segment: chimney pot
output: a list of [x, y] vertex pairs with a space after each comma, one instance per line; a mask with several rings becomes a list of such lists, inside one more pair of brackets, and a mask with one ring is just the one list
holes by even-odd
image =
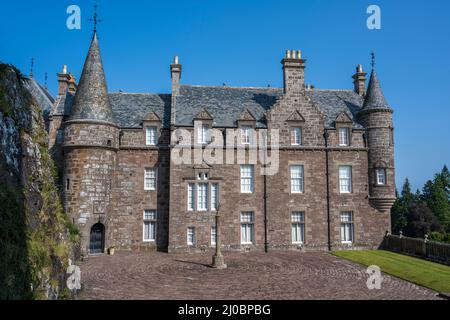
[[286, 50], [286, 58], [289, 59], [291, 58], [291, 51], [290, 50]]
[[292, 59], [297, 59], [296, 51], [294, 50], [292, 50]]
[[63, 74], [67, 74], [67, 65], [63, 65], [62, 75]]
[[179, 64], [179, 58], [177, 54], [174, 58], [174, 64]]

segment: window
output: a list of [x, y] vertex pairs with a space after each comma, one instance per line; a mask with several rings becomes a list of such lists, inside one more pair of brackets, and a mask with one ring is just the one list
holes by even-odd
[[303, 193], [304, 191], [304, 167], [301, 165], [297, 165], [295, 166], [291, 166], [291, 192], [294, 193]]
[[298, 146], [302, 144], [302, 131], [301, 127], [295, 127], [291, 129], [291, 145]]
[[155, 241], [156, 239], [156, 223], [157, 215], [155, 210], [145, 210], [144, 212], [143, 225], [143, 240], [144, 242], [148, 242]]
[[351, 193], [352, 191], [352, 167], [350, 166], [340, 166], [339, 169], [339, 183], [340, 193]]
[[64, 130], [60, 129], [58, 130], [57, 131], [56, 142], [57, 144], [61, 144], [63, 143], [64, 135]]
[[242, 212], [241, 215], [241, 244], [254, 244], [254, 216], [253, 212]]
[[248, 145], [252, 143], [252, 132], [253, 128], [250, 126], [242, 126], [240, 130], [241, 136], [241, 144]]
[[295, 244], [300, 244], [304, 243], [305, 239], [305, 216], [303, 212], [293, 212], [292, 215], [292, 243]]
[[195, 184], [191, 183], [189, 183], [188, 186], [188, 210], [190, 211], [194, 211], [195, 201]]
[[241, 165], [240, 172], [241, 170], [241, 193], [253, 193], [254, 182], [253, 181], [253, 175], [254, 171], [253, 169], [253, 165]]
[[386, 170], [383, 168], [379, 168], [375, 170], [376, 172], [376, 184], [379, 185], [386, 185]]
[[156, 190], [156, 169], [152, 168], [147, 168], [145, 169], [144, 190]]
[[70, 179], [66, 179], [66, 190], [70, 190]]
[[349, 138], [349, 128], [340, 128], [338, 129], [339, 135], [339, 145], [342, 146], [349, 146], [350, 143]]
[[218, 209], [219, 201], [219, 190], [218, 185], [217, 183], [213, 183], [212, 185], [211, 183], [211, 209], [212, 211], [216, 211]]
[[194, 246], [195, 244], [196, 239], [195, 238], [195, 228], [193, 227], [188, 227], [187, 230], [187, 245], [190, 246]]
[[200, 131], [198, 135], [198, 143], [201, 144], [206, 144], [208, 143], [208, 139], [209, 127], [207, 124], [202, 124], [199, 131]]
[[216, 244], [216, 235], [217, 235], [216, 231], [216, 227], [214, 226], [212, 226], [211, 229], [211, 246], [215, 246]]
[[353, 243], [354, 235], [353, 214], [352, 212], [342, 212], [341, 215], [341, 228], [340, 226], [341, 232], [341, 242], [344, 243]]
[[198, 184], [197, 185], [197, 198], [198, 210], [201, 211], [207, 211], [208, 209], [208, 184], [206, 183], [200, 183]]
[[147, 127], [146, 130], [146, 145], [153, 146], [155, 146], [157, 143], [157, 128], [155, 127]]

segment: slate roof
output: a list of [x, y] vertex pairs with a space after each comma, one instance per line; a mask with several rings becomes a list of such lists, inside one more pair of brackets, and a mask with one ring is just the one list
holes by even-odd
[[[241, 114], [247, 109], [256, 119], [257, 127], [262, 128], [266, 126], [264, 112], [271, 108], [282, 95], [284, 90], [277, 88], [225, 87], [190, 86], [184, 85], [180, 87], [180, 94], [177, 98], [176, 109], [176, 126], [192, 126], [195, 117], [202, 108], [206, 108], [214, 120], [213, 125], [219, 127], [235, 127]], [[120, 127], [129, 128], [142, 128], [142, 121], [150, 111], [155, 112], [162, 121], [165, 128], [170, 127], [171, 107], [171, 94], [119, 93], [109, 93], [108, 97], [115, 121]], [[336, 119], [343, 111], [353, 120], [355, 129], [363, 129], [362, 125], [358, 123], [356, 115], [360, 111], [363, 104], [363, 98], [351, 90], [319, 90], [315, 89], [305, 91], [325, 115], [327, 128], [334, 128]], [[56, 114], [70, 114], [73, 96], [69, 94], [57, 99]]]
[[366, 96], [363, 107], [363, 110], [383, 109], [387, 109], [392, 110], [386, 101], [379, 82], [377, 76], [376, 71], [372, 70], [369, 84]]
[[51, 110], [54, 103], [55, 102], [53, 98], [48, 91], [43, 87], [33, 78], [29, 78], [24, 81], [26, 87], [30, 93], [34, 98], [39, 105], [45, 115], [46, 114]]
[[95, 31], [92, 40], [84, 66], [76, 94], [74, 100], [70, 116], [70, 120], [92, 120], [114, 122], [113, 112], [109, 103], [108, 94], [104, 71], [96, 32]]
[[[202, 108], [206, 108], [214, 119], [213, 125], [220, 127], [235, 127], [240, 114], [246, 110], [250, 111], [257, 120], [257, 127], [265, 127], [264, 112], [271, 108], [283, 94], [283, 90], [279, 88], [217, 87], [197, 86], [188, 86], [184, 85], [180, 87], [180, 94], [177, 98], [176, 107], [176, 116], [175, 123], [179, 126], [192, 126], [194, 117]], [[354, 122], [354, 128], [359, 129], [364, 128], [356, 121], [356, 116], [363, 104], [363, 98], [351, 90], [308, 90], [307, 93], [318, 107], [323, 111], [326, 116], [326, 127], [331, 128], [335, 126], [334, 122], [340, 113], [346, 112]]]
[[120, 127], [129, 128], [137, 128], [142, 127], [142, 122], [149, 112], [153, 111], [162, 121], [163, 127], [167, 128], [170, 127], [170, 121], [171, 113], [170, 109], [171, 105], [171, 94], [151, 94], [129, 93], [109, 93], [109, 98], [113, 113], [117, 123]]

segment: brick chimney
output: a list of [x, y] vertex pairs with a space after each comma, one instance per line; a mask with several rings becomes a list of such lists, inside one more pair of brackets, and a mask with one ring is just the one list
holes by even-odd
[[356, 72], [353, 76], [354, 82], [354, 91], [360, 95], [361, 96], [365, 96], [366, 92], [366, 75], [368, 74], [363, 72], [363, 69], [361, 64], [359, 64], [356, 68]]
[[287, 50], [285, 57], [281, 62], [283, 66], [284, 88], [284, 93], [300, 92], [304, 90], [305, 78], [305, 72], [304, 72], [306, 60], [301, 58], [301, 54], [300, 50]]
[[66, 95], [67, 92], [69, 88], [69, 85], [71, 78], [70, 74], [68, 74], [67, 69], [67, 65], [65, 65], [64, 64], [63, 69], [61, 72], [57, 74], [58, 80], [58, 95], [61, 96]]

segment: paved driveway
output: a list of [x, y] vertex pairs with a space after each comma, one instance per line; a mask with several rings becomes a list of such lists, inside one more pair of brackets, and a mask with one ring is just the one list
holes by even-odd
[[113, 256], [104, 255], [91, 258], [81, 265], [83, 290], [80, 299], [268, 299], [437, 299], [435, 292], [399, 279], [385, 275], [381, 290], [369, 290], [366, 285], [368, 275], [365, 268], [325, 253], [272, 252], [268, 254], [258, 252], [244, 253], [225, 253], [225, 260], [228, 265], [227, 270], [217, 270], [209, 268], [207, 264], [211, 261], [211, 253], [203, 254], [128, 253], [120, 252]]

